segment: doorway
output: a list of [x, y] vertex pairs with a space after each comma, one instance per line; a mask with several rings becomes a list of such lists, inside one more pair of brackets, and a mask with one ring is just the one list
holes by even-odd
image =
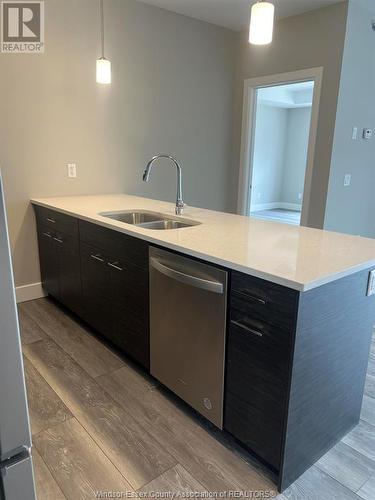
[[307, 225], [308, 212], [316, 133], [317, 129], [322, 71], [321, 67], [312, 69], [254, 79], [245, 80], [241, 154], [241, 162], [238, 199], [238, 212], [244, 215], [296, 225]]

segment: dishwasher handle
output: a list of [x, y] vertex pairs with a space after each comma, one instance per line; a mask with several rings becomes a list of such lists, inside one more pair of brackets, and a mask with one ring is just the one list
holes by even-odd
[[205, 279], [190, 275], [174, 269], [169, 267], [162, 263], [158, 260], [151, 256], [150, 260], [151, 266], [158, 271], [168, 277], [176, 280], [188, 285], [205, 290], [211, 292], [219, 294], [224, 294], [224, 284], [220, 282]]

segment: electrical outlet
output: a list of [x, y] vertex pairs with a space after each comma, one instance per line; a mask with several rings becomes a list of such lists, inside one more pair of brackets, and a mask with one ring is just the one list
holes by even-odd
[[68, 166], [67, 167], [68, 177], [71, 178], [76, 178], [77, 176], [77, 171], [76, 164], [74, 163], [70, 163], [66, 165]]
[[363, 129], [363, 138], [367, 140], [371, 139], [373, 134], [373, 130], [370, 128], [367, 128]]
[[351, 185], [351, 174], [346, 174], [344, 178], [344, 187], [347, 187]]
[[375, 270], [371, 270], [369, 274], [368, 284], [367, 291], [367, 296], [370, 296], [375, 294]]

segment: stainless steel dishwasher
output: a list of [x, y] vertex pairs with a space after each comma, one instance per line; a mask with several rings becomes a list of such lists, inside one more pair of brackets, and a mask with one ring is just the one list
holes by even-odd
[[227, 272], [222, 270], [170, 252], [150, 247], [150, 368], [151, 374], [219, 428], [223, 426], [223, 402], [224, 380], [225, 340]]

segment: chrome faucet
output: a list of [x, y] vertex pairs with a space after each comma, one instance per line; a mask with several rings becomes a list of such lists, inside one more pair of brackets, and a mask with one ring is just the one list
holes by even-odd
[[182, 171], [181, 167], [178, 162], [173, 156], [166, 154], [158, 154], [152, 158], [148, 163], [144, 172], [143, 177], [143, 182], [148, 182], [150, 177], [151, 168], [153, 164], [157, 159], [161, 158], [165, 158], [171, 160], [177, 168], [177, 189], [176, 204], [175, 211], [176, 215], [181, 215], [183, 211], [185, 205], [182, 198]]

